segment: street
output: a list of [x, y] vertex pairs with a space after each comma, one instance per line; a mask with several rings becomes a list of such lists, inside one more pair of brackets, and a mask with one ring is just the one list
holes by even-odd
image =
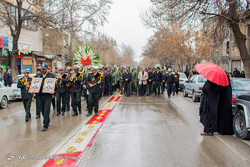
[[[203, 130], [203, 126], [199, 122], [199, 117], [198, 113], [199, 103], [193, 103], [190, 98], [184, 98], [181, 94], [168, 99], [166, 93], [159, 98], [152, 96], [145, 96], [141, 97], [132, 95], [130, 97], [122, 96], [115, 104], [111, 102], [106, 107], [112, 107], [111, 111], [107, 118], [103, 124], [98, 122], [95, 126], [98, 128], [90, 139], [86, 140], [86, 147], [82, 148], [81, 154], [75, 162], [74, 166], [108, 167], [115, 166], [129, 167], [138, 166], [157, 166], [161, 167], [170, 166], [249, 166], [250, 160], [250, 141], [244, 141], [233, 136], [224, 136], [217, 134], [213, 136], [199, 136]], [[21, 101], [13, 101], [7, 109], [0, 110], [1, 114], [0, 118], [1, 138], [0, 166], [48, 166], [49, 158], [39, 156], [51, 156], [63, 153], [63, 148], [70, 144], [72, 138], [82, 132], [90, 118], [85, 116], [87, 112], [85, 110], [81, 116], [72, 117], [72, 111], [67, 112], [65, 116], [57, 116], [55, 111], [51, 111], [51, 124], [47, 132], [42, 132], [42, 118], [35, 120], [35, 113], [34, 104], [32, 104], [32, 119], [26, 124], [24, 118], [25, 114]], [[104, 107], [108, 102], [109, 96], [100, 101], [100, 110], [109, 110]], [[86, 104], [82, 100], [82, 108], [86, 109]], [[79, 145], [75, 152], [81, 150]], [[28, 158], [28, 156], [37, 156], [36, 158]], [[120, 97], [119, 94], [115, 97]], [[65, 167], [65, 164], [60, 165]]]

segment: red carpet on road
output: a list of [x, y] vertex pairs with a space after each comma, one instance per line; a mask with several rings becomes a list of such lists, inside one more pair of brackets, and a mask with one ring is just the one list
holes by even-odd
[[97, 113], [100, 115], [96, 116], [94, 116], [85, 124], [93, 124], [94, 121], [98, 121], [95, 123], [101, 123], [105, 121], [106, 119], [106, 118], [112, 110], [106, 110], [104, 114], [103, 111], [105, 110], [101, 110]]
[[[114, 95], [108, 102], [112, 102], [114, 100], [115, 102], [118, 102], [121, 97], [121, 96], [119, 96], [115, 99]], [[115, 99], [115, 100], [114, 99]]]

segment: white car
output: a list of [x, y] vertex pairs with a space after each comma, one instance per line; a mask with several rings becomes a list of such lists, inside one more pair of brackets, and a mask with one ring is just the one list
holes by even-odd
[[[21, 77], [25, 76], [23, 74], [21, 75], [17, 75], [13, 80], [12, 86], [13, 92], [12, 98], [17, 99], [21, 99], [21, 93], [20, 88], [17, 88], [18, 81]], [[29, 74], [29, 77], [33, 77], [37, 74]]]
[[13, 94], [13, 88], [9, 87], [5, 87], [1, 81], [0, 84], [0, 97], [1, 99], [0, 104], [0, 108], [4, 109], [5, 108], [6, 108], [8, 104], [8, 100], [10, 99], [12, 94]]

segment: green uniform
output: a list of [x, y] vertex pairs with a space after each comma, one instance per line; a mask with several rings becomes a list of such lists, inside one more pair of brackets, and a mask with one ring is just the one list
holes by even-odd
[[71, 93], [71, 98], [72, 102], [71, 104], [73, 109], [74, 115], [78, 115], [77, 109], [78, 107], [79, 113], [80, 115], [81, 113], [81, 95], [82, 87], [81, 89], [83, 79], [83, 75], [79, 73], [77, 73], [76, 76], [76, 78], [72, 83], [70, 91]]
[[[25, 119], [27, 120], [31, 118], [30, 108], [31, 106], [32, 98], [33, 96], [29, 93], [29, 89], [32, 81], [32, 78], [28, 77], [28, 78], [23, 77], [18, 80], [17, 88], [21, 88], [21, 95], [24, 107], [26, 114]], [[29, 82], [29, 85], [24, 86], [24, 82]]]
[[118, 76], [120, 79], [120, 86], [121, 94], [123, 94], [124, 87], [124, 83], [125, 84], [123, 79], [121, 79], [123, 74], [126, 73], [124, 71], [120, 71]]
[[137, 94], [139, 87], [139, 81], [138, 77], [139, 73], [137, 70], [133, 72], [132, 75], [132, 84], [133, 82], [132, 92], [135, 92]]
[[[61, 74], [62, 79], [58, 79], [56, 83], [56, 101], [57, 111], [57, 115], [61, 114], [62, 111], [62, 115], [64, 115], [66, 108], [66, 98], [68, 89], [66, 85], [69, 81], [69, 80], [66, 75], [66, 74], [62, 75]], [[61, 100], [62, 102], [62, 109], [61, 106]]]
[[[112, 89], [111, 90], [112, 94], [115, 90], [116, 88], [116, 83], [115, 78], [116, 72], [112, 72], [111, 74], [113, 78], [112, 88], [111, 86]], [[114, 86], [113, 84], [114, 82]]]

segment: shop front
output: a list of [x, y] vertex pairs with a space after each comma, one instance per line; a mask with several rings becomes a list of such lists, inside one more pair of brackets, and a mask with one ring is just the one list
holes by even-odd
[[8, 46], [8, 37], [2, 36], [0, 36], [0, 65], [4, 67], [2, 68], [6, 69], [7, 66], [10, 66], [10, 56]]

